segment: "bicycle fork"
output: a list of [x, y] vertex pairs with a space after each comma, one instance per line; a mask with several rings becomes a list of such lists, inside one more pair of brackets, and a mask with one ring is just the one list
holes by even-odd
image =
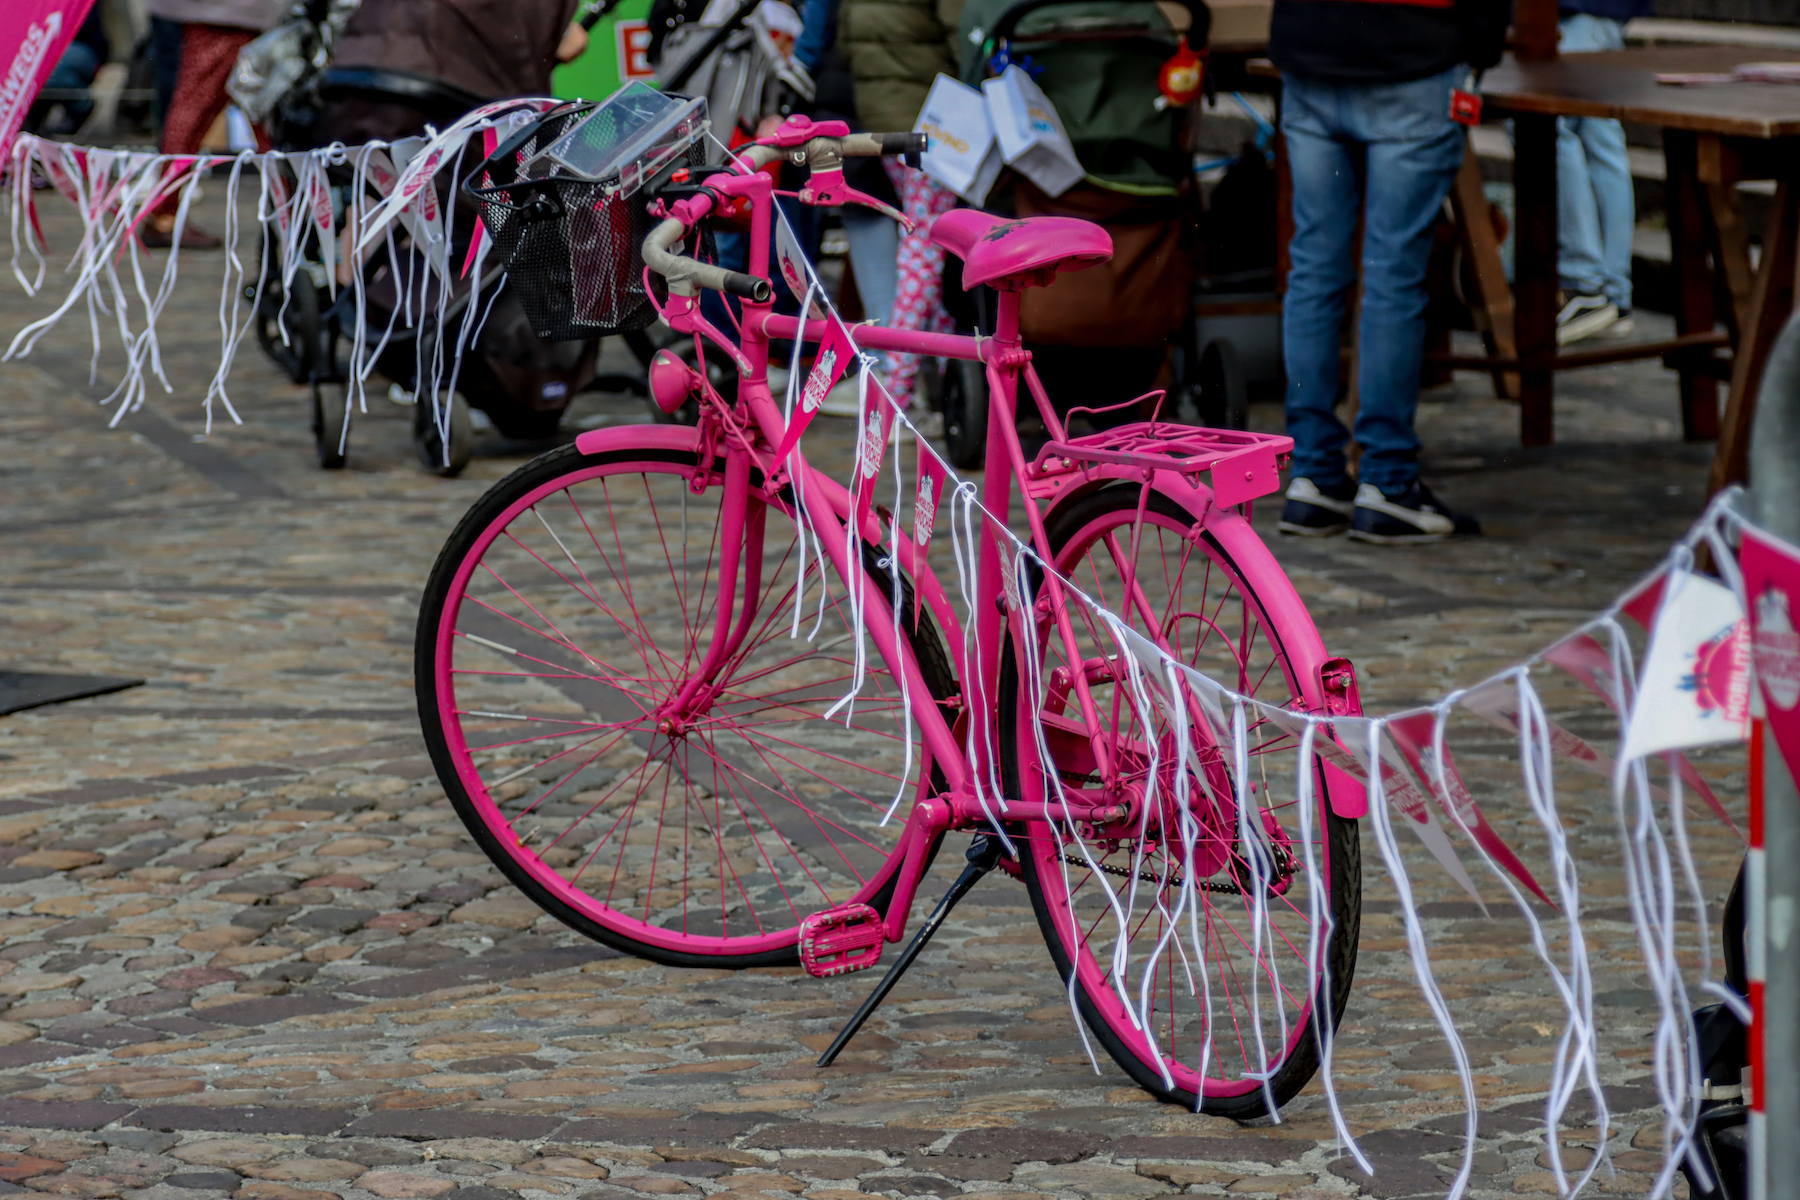
[[[708, 709], [714, 692], [713, 681], [745, 641], [754, 619], [761, 585], [764, 532], [768, 505], [749, 495], [750, 452], [735, 445], [727, 451], [715, 588], [717, 599], [714, 636], [703, 659], [656, 715], [658, 731], [672, 738], [681, 735], [691, 714]], [[684, 543], [682, 551], [684, 560], [688, 551]], [[744, 579], [739, 587], [740, 567]]]

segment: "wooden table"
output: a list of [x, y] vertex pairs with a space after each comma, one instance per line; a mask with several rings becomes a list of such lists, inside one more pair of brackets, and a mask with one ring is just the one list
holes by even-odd
[[[1793, 305], [1800, 198], [1800, 85], [1737, 83], [1684, 87], [1657, 84], [1654, 75], [1667, 72], [1730, 72], [1738, 63], [1800, 60], [1796, 53], [1710, 46], [1631, 49], [1525, 62], [1509, 58], [1483, 78], [1485, 119], [1511, 117], [1515, 123], [1515, 355], [1454, 360], [1452, 365], [1519, 370], [1522, 442], [1541, 446], [1553, 441], [1553, 377], [1556, 369], [1659, 355], [1680, 372], [1684, 432], [1691, 440], [1719, 437], [1711, 475], [1711, 490], [1745, 478], [1747, 442], [1756, 394], [1769, 350]], [[1663, 129], [1669, 226], [1679, 289], [1676, 339], [1556, 352], [1557, 232], [1556, 118], [1560, 116], [1607, 117]], [[1751, 179], [1774, 179], [1778, 186], [1759, 266], [1752, 272], [1736, 183]], [[1718, 413], [1717, 381], [1730, 381], [1723, 420]], [[1734, 348], [1728, 359], [1714, 353], [1722, 342]]]

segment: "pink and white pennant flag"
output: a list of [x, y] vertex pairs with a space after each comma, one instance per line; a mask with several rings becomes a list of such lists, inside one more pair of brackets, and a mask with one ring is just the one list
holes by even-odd
[[1753, 527], [1744, 528], [1739, 560], [1750, 610], [1751, 656], [1764, 703], [1764, 718], [1790, 771], [1800, 778], [1800, 630], [1800, 549]]
[[1627, 760], [1665, 751], [1746, 740], [1748, 733], [1750, 690], [1750, 651], [1748, 626], [1738, 597], [1726, 586], [1686, 570], [1671, 570], [1652, 629], [1651, 638], [1620, 756]]
[[1547, 904], [1555, 906], [1519, 858], [1488, 822], [1456, 768], [1448, 747], [1443, 747], [1440, 761], [1435, 744], [1436, 715], [1428, 712], [1391, 720], [1387, 727], [1393, 743], [1411, 772], [1425, 787], [1442, 811], [1466, 831], [1489, 856]]
[[865, 385], [863, 389], [865, 403], [862, 407], [852, 488], [854, 523], [852, 528], [861, 530], [873, 506], [875, 489], [896, 414], [891, 402], [880, 389], [869, 388]]
[[775, 455], [775, 461], [784, 462], [816, 415], [824, 397], [838, 381], [855, 359], [856, 351], [838, 322], [832, 321], [820, 342], [814, 363], [803, 386], [795, 411], [789, 415], [787, 428]]
[[[928, 557], [930, 541], [933, 533], [947, 477], [944, 465], [930, 449], [925, 438], [918, 438], [917, 443], [916, 479], [917, 487], [914, 502], [912, 537], [917, 548], [921, 565]], [[923, 600], [923, 582], [915, 584], [915, 605], [914, 622], [917, 629]]]
[[[1576, 633], [1555, 644], [1543, 653], [1543, 658], [1573, 676], [1616, 712], [1618, 692], [1616, 674], [1611, 655], [1588, 633]], [[1686, 757], [1676, 753], [1675, 764], [1684, 785], [1700, 795], [1716, 817], [1735, 833], [1740, 831], [1710, 786]], [[1578, 755], [1587, 763], [1598, 761], [1595, 752], [1573, 734], [1567, 734], [1584, 751]], [[1661, 583], [1645, 589], [1644, 594], [1661, 597]], [[1560, 753], [1568, 753], [1553, 737], [1553, 749]], [[1558, 735], [1568, 733], [1559, 727], [1554, 727]], [[1645, 615], [1646, 621], [1654, 619], [1652, 612]]]

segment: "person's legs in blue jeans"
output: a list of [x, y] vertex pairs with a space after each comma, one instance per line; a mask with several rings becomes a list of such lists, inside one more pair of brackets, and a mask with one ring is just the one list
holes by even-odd
[[1632, 306], [1631, 259], [1635, 217], [1635, 199], [1624, 131], [1620, 122], [1609, 119], [1581, 118], [1578, 132], [1585, 155], [1587, 177], [1591, 186], [1597, 212], [1605, 295], [1623, 311]]
[[[1594, 118], [1565, 118], [1558, 121], [1559, 275], [1566, 290], [1583, 295], [1603, 295], [1624, 310], [1631, 305], [1630, 265], [1632, 232], [1635, 222], [1635, 206], [1623, 127], [1617, 120]], [[1559, 22], [1559, 51], [1572, 54], [1624, 49], [1623, 23], [1615, 19], [1577, 12]]]
[[[1465, 132], [1445, 117], [1443, 131], [1435, 137], [1370, 141], [1367, 154], [1358, 368], [1359, 409], [1355, 425], [1355, 437], [1362, 450], [1358, 478], [1388, 494], [1404, 491], [1416, 478], [1419, 440], [1414, 429], [1426, 327], [1426, 271], [1435, 223], [1464, 156]], [[1442, 113], [1447, 114], [1447, 88]]]
[[1588, 123], [1584, 118], [1559, 118], [1557, 122], [1558, 246], [1558, 274], [1561, 287], [1573, 295], [1599, 295], [1605, 292], [1606, 279], [1601, 218], [1579, 127]]
[[1335, 135], [1338, 86], [1285, 76], [1282, 125], [1293, 183], [1294, 230], [1282, 319], [1288, 433], [1296, 440], [1291, 473], [1326, 490], [1341, 485], [1346, 478], [1345, 446], [1350, 435], [1334, 411], [1340, 387], [1340, 340], [1347, 296], [1355, 280], [1353, 242], [1362, 188], [1361, 147]]

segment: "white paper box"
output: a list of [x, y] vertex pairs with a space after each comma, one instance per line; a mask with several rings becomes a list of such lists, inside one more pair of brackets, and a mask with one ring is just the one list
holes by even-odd
[[1027, 72], [1013, 64], [999, 77], [985, 81], [982, 85], [1001, 158], [1051, 197], [1060, 195], [1082, 179], [1084, 172], [1054, 106]]
[[927, 134], [930, 147], [922, 157], [922, 170], [974, 205], [981, 205], [1003, 166], [984, 93], [944, 74], [938, 74], [913, 131]]

